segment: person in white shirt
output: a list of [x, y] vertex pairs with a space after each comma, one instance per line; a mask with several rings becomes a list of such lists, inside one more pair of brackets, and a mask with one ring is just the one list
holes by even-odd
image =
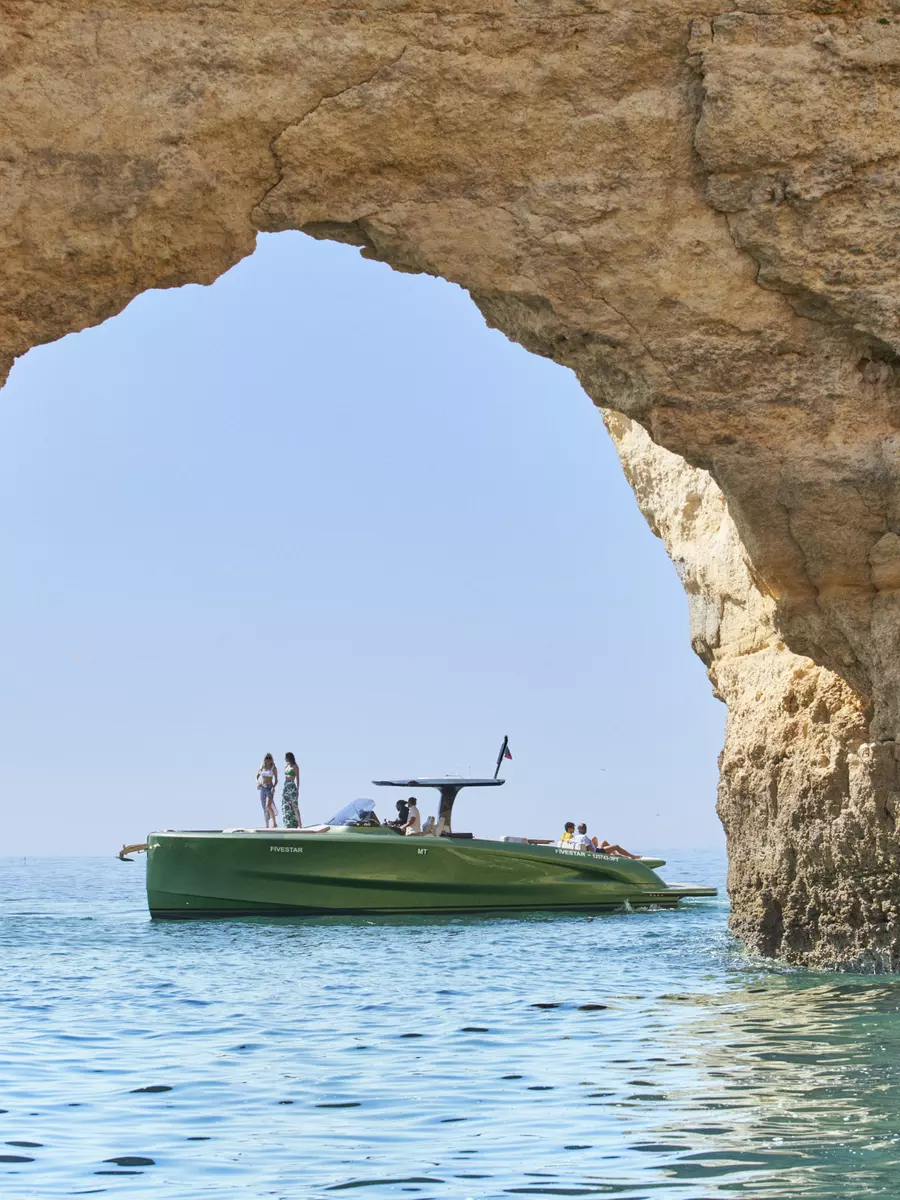
[[417, 835], [421, 834], [421, 819], [417, 804], [415, 797], [410, 797], [408, 802], [409, 806], [406, 824], [400, 826], [405, 835]]
[[571, 848], [581, 850], [589, 851], [593, 853], [595, 850], [594, 842], [587, 832], [587, 827], [584, 822], [577, 826], [577, 831], [571, 843]]

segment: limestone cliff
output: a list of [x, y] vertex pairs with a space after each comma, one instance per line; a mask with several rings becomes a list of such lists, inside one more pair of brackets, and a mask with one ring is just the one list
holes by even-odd
[[721, 755], [718, 810], [728, 839], [733, 931], [757, 951], [816, 966], [852, 966], [868, 971], [896, 962], [896, 907], [900, 873], [894, 847], [893, 747], [868, 744], [867, 722], [858, 697], [838, 675], [787, 649], [777, 630], [775, 602], [760, 592], [721, 492], [709, 475], [653, 443], [641, 426], [608, 411], [604, 417], [641, 509], [672, 558], [688, 595], [692, 647], [706, 664], [715, 692], [728, 706], [725, 746]]
[[[898, 966], [894, 742], [900, 717], [898, 438], [900, 423], [898, 288], [896, 269], [900, 24], [891, 9], [865, 0], [744, 0], [737, 11], [706, 2], [603, 0], [488, 0], [477, 8], [385, 0], [364, 8], [281, 0], [0, 0], [0, 370], [30, 346], [106, 318], [144, 288], [211, 280], [253, 248], [256, 231], [295, 228], [351, 242], [400, 269], [440, 274], [468, 288], [488, 320], [533, 350], [574, 367], [592, 399], [643, 427], [664, 456], [631, 425], [618, 432], [647, 513], [672, 546], [700, 619], [695, 640], [730, 711], [720, 807], [729, 832], [736, 930], [763, 949], [821, 962], [868, 958]], [[731, 568], [712, 561], [685, 497], [697, 492], [700, 515], [722, 510], [714, 544], [728, 543]]]

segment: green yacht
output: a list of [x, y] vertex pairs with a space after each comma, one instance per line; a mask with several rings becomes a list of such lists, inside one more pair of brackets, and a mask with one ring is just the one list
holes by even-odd
[[503, 779], [446, 777], [375, 780], [376, 786], [437, 790], [441, 796], [437, 820], [425, 822], [422, 833], [411, 837], [377, 821], [372, 800], [358, 800], [348, 805], [325, 825], [292, 830], [231, 829], [219, 831], [163, 831], [150, 834], [146, 844], [122, 849], [147, 849], [147, 903], [154, 918], [226, 917], [252, 915], [497, 913], [535, 911], [611, 911], [626, 905], [676, 907], [684, 898], [715, 896], [715, 887], [667, 884], [655, 873], [665, 860], [626, 858], [517, 837], [489, 840], [451, 831], [453, 803], [462, 788], [501, 786]]

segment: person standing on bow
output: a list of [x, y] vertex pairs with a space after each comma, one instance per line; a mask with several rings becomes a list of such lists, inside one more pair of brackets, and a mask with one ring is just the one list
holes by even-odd
[[277, 822], [274, 797], [275, 791], [278, 781], [278, 774], [272, 754], [267, 753], [256, 775], [256, 783], [265, 819], [265, 828], [271, 827], [277, 829]]
[[287, 752], [285, 756], [284, 779], [282, 797], [283, 823], [285, 828], [298, 828], [302, 826], [302, 822], [299, 811], [299, 771], [295, 756], [292, 752]]

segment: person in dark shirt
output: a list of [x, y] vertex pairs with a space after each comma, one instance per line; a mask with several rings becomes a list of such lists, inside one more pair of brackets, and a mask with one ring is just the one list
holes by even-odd
[[397, 815], [396, 819], [385, 823], [392, 828], [399, 829], [407, 823], [409, 815], [409, 802], [405, 799], [401, 799], [396, 802]]

